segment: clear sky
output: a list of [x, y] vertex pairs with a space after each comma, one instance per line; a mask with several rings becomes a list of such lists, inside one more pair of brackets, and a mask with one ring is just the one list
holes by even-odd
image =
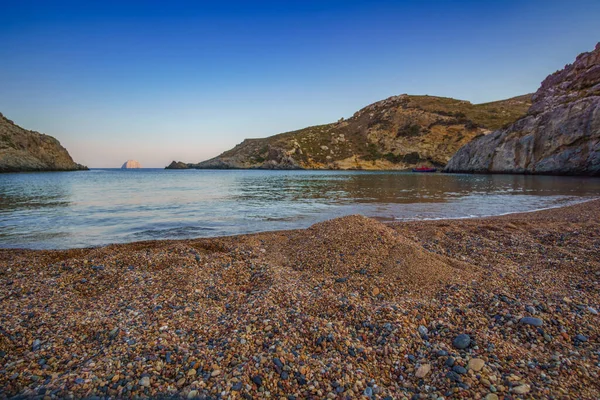
[[118, 167], [128, 159], [136, 159], [145, 167], [163, 167], [173, 159], [194, 163], [214, 156], [249, 137], [262, 137], [348, 117], [365, 105], [401, 93], [447, 96], [483, 103], [535, 91], [544, 77], [573, 61], [577, 54], [591, 50], [600, 39], [600, 1], [505, 0], [501, 1], [303, 1], [285, 0], [266, 2], [236, 1], [74, 1], [3, 1], [0, 12], [0, 111], [21, 126], [56, 136], [76, 160], [91, 167]]

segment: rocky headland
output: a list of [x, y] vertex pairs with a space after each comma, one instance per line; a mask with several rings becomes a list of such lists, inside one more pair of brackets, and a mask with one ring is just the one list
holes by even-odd
[[593, 51], [580, 54], [573, 63], [547, 77], [532, 98], [533, 104], [525, 116], [509, 126], [474, 140], [462, 148], [452, 157], [445, 170], [447, 172], [547, 174], [564, 175], [600, 175], [600, 42]]
[[352, 216], [320, 223], [308, 229], [199, 240], [145, 242], [61, 251], [0, 250], [0, 398], [160, 398], [415, 399], [419, 398], [510, 399], [597, 399], [600, 394], [600, 230], [600, 200], [559, 209], [484, 219], [412, 222], [387, 225], [364, 217]]
[[355, 113], [351, 118], [326, 125], [315, 126], [260, 139], [246, 139], [242, 143], [214, 158], [197, 164], [173, 161], [166, 169], [244, 169], [249, 168], [272, 169], [339, 169], [400, 170], [420, 166], [443, 167], [458, 149], [476, 137], [481, 136], [514, 121], [525, 114], [530, 105], [530, 94], [506, 100], [483, 104], [472, 104], [466, 101], [440, 97], [400, 95], [370, 105]]
[[62, 146], [58, 140], [53, 137], [33, 131], [26, 130], [15, 124], [0, 113], [0, 172], [52, 171], [64, 171], [87, 170], [85, 166], [75, 163], [66, 149]]

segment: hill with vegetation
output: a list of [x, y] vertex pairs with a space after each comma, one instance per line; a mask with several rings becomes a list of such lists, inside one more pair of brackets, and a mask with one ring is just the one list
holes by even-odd
[[531, 95], [525, 95], [505, 100], [482, 104], [473, 104], [467, 101], [426, 95], [418, 96], [404, 94], [386, 99], [367, 106], [354, 114], [351, 118], [324, 125], [314, 126], [261, 139], [247, 139], [233, 148], [212, 159], [195, 164], [174, 161], [166, 168], [175, 169], [195, 168], [202, 169], [235, 169], [242, 168], [281, 169], [349, 169], [398, 170], [421, 166], [444, 167], [459, 148], [476, 138], [515, 121], [526, 113], [531, 103]]

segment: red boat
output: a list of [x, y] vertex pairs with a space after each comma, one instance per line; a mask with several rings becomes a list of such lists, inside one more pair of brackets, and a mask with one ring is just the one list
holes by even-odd
[[412, 172], [435, 172], [438, 170], [435, 168], [431, 167], [427, 167], [421, 166], [423, 167], [414, 168], [413, 167]]

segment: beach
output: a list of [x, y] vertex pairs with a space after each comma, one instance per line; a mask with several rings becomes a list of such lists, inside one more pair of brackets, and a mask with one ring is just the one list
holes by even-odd
[[424, 398], [560, 398], [597, 399], [600, 394], [600, 199], [571, 206], [529, 213], [486, 218], [406, 222], [389, 224], [356, 215], [326, 221], [305, 229], [190, 240], [150, 241], [74, 250], [0, 250], [0, 399], [15, 396], [47, 398], [126, 398], [135, 397], [320, 399], [329, 398], [419, 399]]

